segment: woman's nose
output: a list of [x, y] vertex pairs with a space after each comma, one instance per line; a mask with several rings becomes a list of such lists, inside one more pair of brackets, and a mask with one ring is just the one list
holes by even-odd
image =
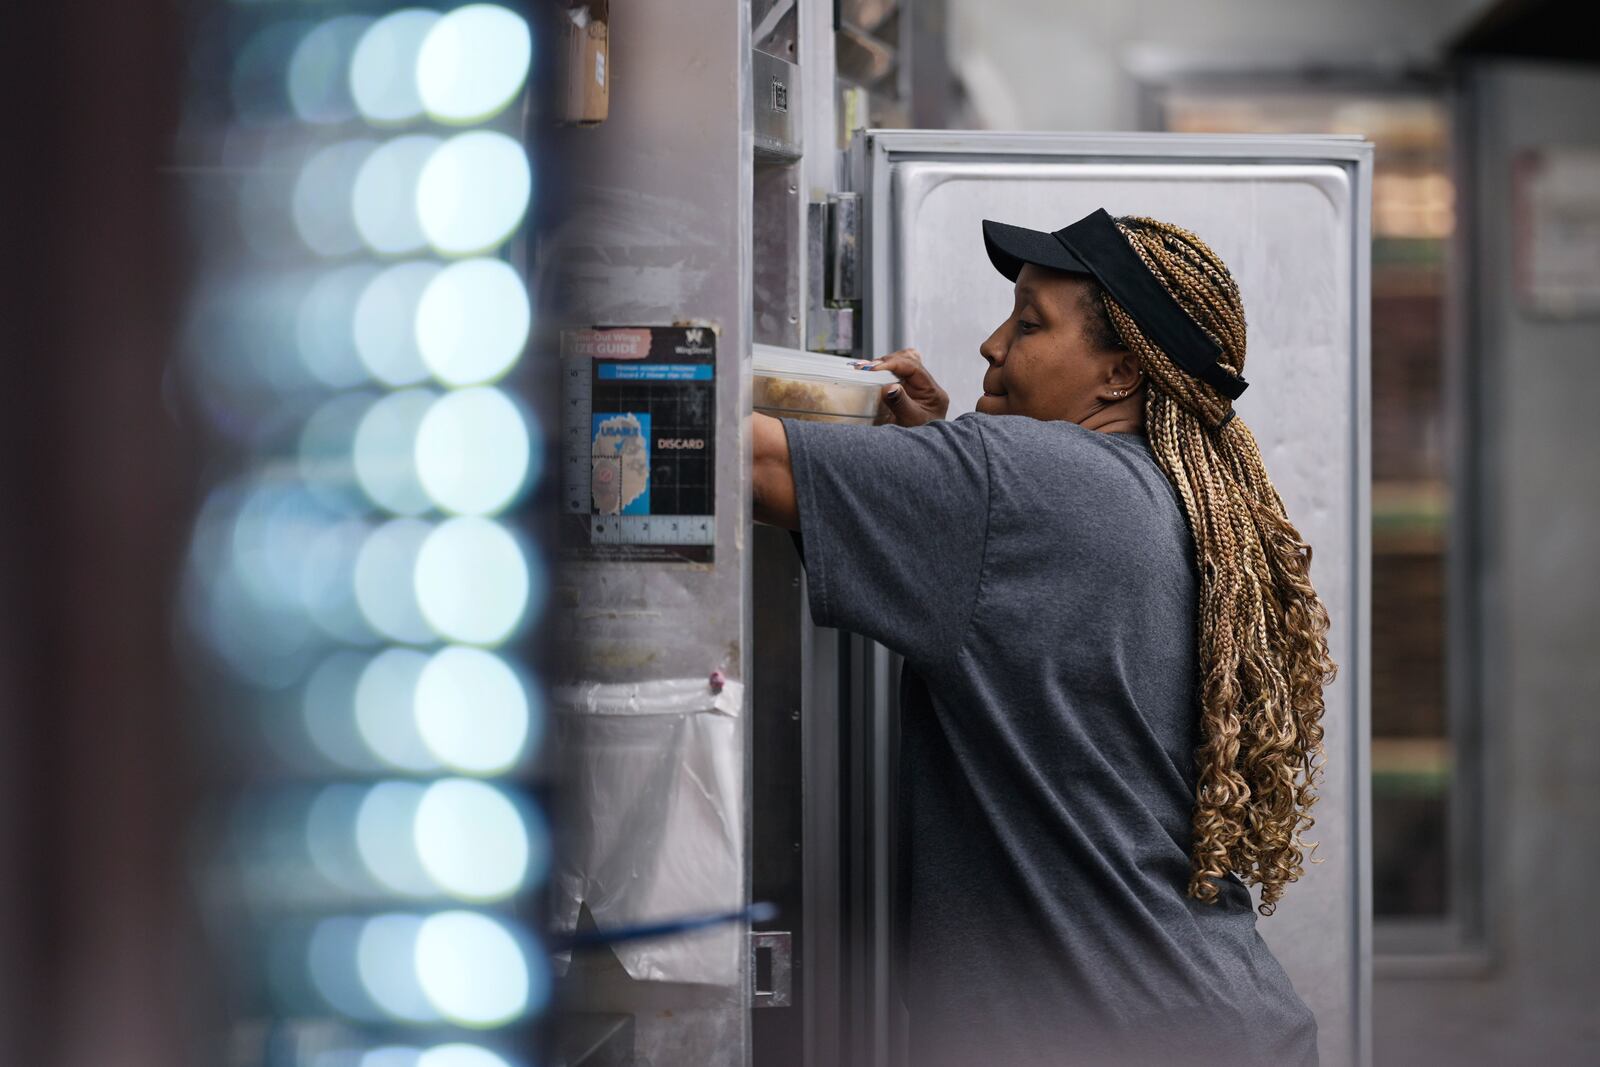
[[1004, 336], [1006, 329], [1006, 324], [1001, 324], [979, 348], [980, 353], [990, 364], [997, 365], [1003, 361], [1005, 353]]

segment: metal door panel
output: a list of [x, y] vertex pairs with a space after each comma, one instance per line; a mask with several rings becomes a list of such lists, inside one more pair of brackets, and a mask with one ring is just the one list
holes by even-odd
[[973, 409], [986, 365], [977, 347], [1011, 311], [1012, 287], [988, 263], [979, 226], [983, 217], [1053, 231], [1095, 209], [1154, 216], [1193, 230], [1226, 261], [1243, 291], [1248, 333], [1247, 391], [1238, 401], [1293, 521], [1314, 549], [1313, 579], [1333, 621], [1329, 648], [1341, 671], [1325, 694], [1327, 763], [1310, 837], [1318, 860], [1258, 927], [1319, 1019], [1324, 1064], [1368, 1063], [1370, 940], [1368, 801], [1369, 368], [1368, 363], [1370, 144], [1356, 138], [1145, 134], [1090, 135], [867, 131], [852, 148], [851, 177], [866, 195], [867, 294], [864, 329], [870, 355], [914, 345], [952, 397], [951, 417]]

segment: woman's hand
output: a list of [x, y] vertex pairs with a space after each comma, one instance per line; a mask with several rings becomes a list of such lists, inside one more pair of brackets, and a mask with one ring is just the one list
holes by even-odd
[[925, 368], [919, 353], [914, 348], [905, 348], [871, 362], [856, 361], [855, 365], [867, 369], [886, 369], [895, 374], [900, 382], [885, 386], [880, 395], [880, 404], [875, 424], [892, 423], [904, 426], [914, 426], [944, 418], [949, 406], [949, 397]]

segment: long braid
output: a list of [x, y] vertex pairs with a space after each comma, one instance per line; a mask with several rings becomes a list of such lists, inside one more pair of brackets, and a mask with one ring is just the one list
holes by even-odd
[[[1201, 710], [1189, 896], [1211, 903], [1219, 895], [1216, 880], [1230, 872], [1261, 890], [1260, 912], [1270, 916], [1286, 885], [1304, 874], [1300, 830], [1310, 827], [1323, 758], [1323, 687], [1337, 675], [1325, 638], [1330, 620], [1309, 579], [1312, 550], [1287, 517], [1282, 499], [1268, 476], [1253, 434], [1225, 396], [1183, 371], [1145, 335], [1113, 298], [1102, 292], [1103, 306], [1121, 342], [1139, 355], [1146, 374], [1146, 436], [1182, 503], [1193, 537], [1199, 576], [1198, 623]], [[1247, 331], [1238, 287], [1219, 257], [1192, 232], [1154, 219], [1132, 215], [1115, 219], [1121, 232], [1178, 303], [1221, 346], [1223, 364], [1237, 374], [1243, 371]]]

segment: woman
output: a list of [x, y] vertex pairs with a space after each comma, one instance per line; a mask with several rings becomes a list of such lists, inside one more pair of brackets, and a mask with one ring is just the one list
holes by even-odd
[[989, 258], [1014, 285], [1014, 310], [979, 349], [989, 366], [976, 411], [945, 421], [948, 399], [911, 349], [877, 360], [900, 380], [884, 392], [885, 427], [752, 419], [755, 517], [800, 532], [814, 618], [873, 638], [902, 653], [903, 987], [910, 1018], [912, 1065], [1165, 1064], [1201, 1057], [1264, 1065], [1316, 1064], [1316, 1022], [1257, 931], [1249, 885], [1259, 885], [1263, 916], [1300, 875], [1322, 749], [1322, 689], [1336, 674], [1324, 641], [1330, 621], [1308, 578], [1312, 551], [1295, 530], [1232, 401], [1244, 390], [1245, 324], [1239, 291], [1223, 262], [1193, 233], [1152, 218], [1108, 216], [1102, 209], [1053, 234], [984, 222]]

